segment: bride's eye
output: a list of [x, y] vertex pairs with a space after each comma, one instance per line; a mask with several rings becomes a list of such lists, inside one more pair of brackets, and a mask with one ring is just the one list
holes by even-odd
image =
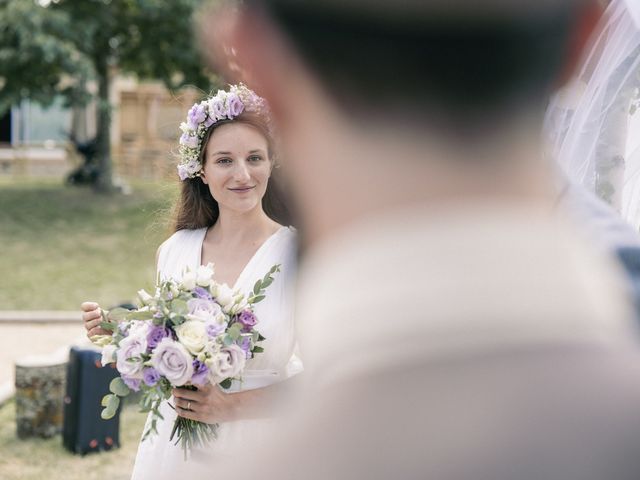
[[220, 159], [216, 160], [216, 164], [229, 164], [232, 162], [230, 158], [226, 158], [226, 157], [224, 158], [218, 158]]
[[253, 162], [257, 162], [262, 160], [262, 157], [259, 155], [253, 155], [249, 157], [249, 161]]

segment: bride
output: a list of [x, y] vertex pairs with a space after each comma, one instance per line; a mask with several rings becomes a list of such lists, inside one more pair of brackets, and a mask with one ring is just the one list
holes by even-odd
[[[233, 385], [230, 392], [224, 392], [215, 385], [194, 391], [180, 388], [174, 389], [172, 401], [163, 403], [161, 410], [164, 420], [158, 422], [158, 433], [139, 444], [132, 480], [175, 478], [177, 473], [199, 479], [212, 472], [212, 466], [223, 457], [227, 457], [247, 440], [266, 430], [269, 414], [287, 389], [280, 383], [302, 369], [295, 353], [292, 288], [295, 265], [296, 232], [286, 225], [286, 210], [278, 198], [271, 176], [275, 161], [274, 142], [268, 109], [265, 101], [243, 85], [237, 85], [196, 104], [189, 110], [186, 122], [181, 125], [179, 177], [182, 181], [181, 193], [175, 211], [174, 234], [158, 248], [157, 268], [160, 278], [179, 278], [186, 267], [194, 268], [212, 262], [215, 266], [215, 279], [245, 293], [275, 264], [281, 264], [281, 270], [268, 290], [266, 300], [256, 305], [260, 333], [265, 337], [263, 353], [248, 361], [242, 383]], [[219, 423], [218, 438], [206, 447], [194, 449], [186, 462], [181, 449], [168, 439], [177, 415], [206, 423]], [[93, 302], [81, 304], [88, 336], [107, 333], [100, 329], [100, 306]]]

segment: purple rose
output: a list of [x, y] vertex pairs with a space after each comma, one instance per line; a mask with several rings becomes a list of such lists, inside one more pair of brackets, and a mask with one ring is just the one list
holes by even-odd
[[208, 108], [209, 106], [209, 115], [217, 121], [223, 119], [227, 115], [227, 111], [225, 108], [224, 100], [217, 96], [209, 100]]
[[203, 298], [192, 298], [186, 303], [189, 310], [187, 317], [190, 320], [196, 320], [204, 322], [216, 321], [221, 314], [221, 307], [214, 300]]
[[234, 93], [230, 93], [227, 97], [227, 102], [228, 110], [227, 115], [229, 119], [236, 117], [242, 113], [244, 109], [244, 105], [238, 95]]
[[146, 337], [132, 335], [122, 340], [119, 345], [119, 348], [116, 354], [117, 359], [116, 364], [118, 370], [122, 376], [135, 377], [139, 375], [143, 367], [142, 364], [142, 354], [146, 353], [147, 347]]
[[214, 321], [206, 323], [205, 330], [208, 336], [213, 339], [218, 336], [226, 330], [227, 323], [220, 323]]
[[245, 330], [249, 330], [255, 326], [258, 322], [257, 318], [253, 312], [249, 310], [243, 310], [239, 315], [238, 319], [241, 324], [245, 327]]
[[153, 354], [151, 360], [153, 365], [158, 372], [169, 380], [173, 386], [181, 386], [187, 383], [191, 378], [193, 374], [193, 359], [187, 349], [181, 344], [169, 338], [165, 338], [160, 341]]
[[154, 350], [162, 339], [171, 335], [170, 329], [164, 326], [152, 326], [147, 335], [147, 345], [150, 350]]
[[160, 379], [160, 375], [154, 367], [148, 367], [143, 370], [143, 380], [146, 385], [151, 387], [157, 384]]
[[209, 371], [208, 367], [202, 362], [197, 359], [193, 361], [193, 367], [194, 373], [191, 379], [191, 383], [195, 385], [203, 385], [207, 382]]
[[133, 378], [125, 376], [122, 376], [123, 382], [124, 380], [125, 385], [135, 392], [140, 391], [141, 381], [139, 378]]
[[188, 113], [188, 123], [189, 127], [196, 131], [198, 125], [204, 121], [206, 117], [206, 112], [204, 104], [194, 104]]
[[203, 299], [212, 300], [212, 297], [209, 291], [202, 287], [198, 286], [196, 286], [194, 290], [194, 292], [197, 298]]

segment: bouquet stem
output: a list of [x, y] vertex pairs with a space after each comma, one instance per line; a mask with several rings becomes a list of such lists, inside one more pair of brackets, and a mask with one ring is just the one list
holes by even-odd
[[194, 447], [204, 447], [217, 438], [219, 425], [217, 424], [208, 424], [178, 416], [171, 431], [170, 442], [176, 437], [175, 446], [179, 443], [183, 451], [185, 461], [187, 460], [189, 451]]

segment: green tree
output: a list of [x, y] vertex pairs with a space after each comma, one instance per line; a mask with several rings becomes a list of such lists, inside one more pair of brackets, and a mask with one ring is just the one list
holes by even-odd
[[69, 105], [85, 103], [91, 97], [86, 88], [88, 80], [97, 82], [97, 106], [96, 113], [98, 162], [100, 171], [96, 187], [100, 192], [112, 191], [112, 177], [110, 141], [111, 108], [108, 95], [113, 69], [147, 78], [161, 79], [171, 90], [190, 84], [209, 91], [216, 77], [203, 69], [194, 33], [193, 18], [202, 3], [198, 0], [0, 0], [0, 113], [23, 99], [30, 99], [46, 105], [61, 94]]

